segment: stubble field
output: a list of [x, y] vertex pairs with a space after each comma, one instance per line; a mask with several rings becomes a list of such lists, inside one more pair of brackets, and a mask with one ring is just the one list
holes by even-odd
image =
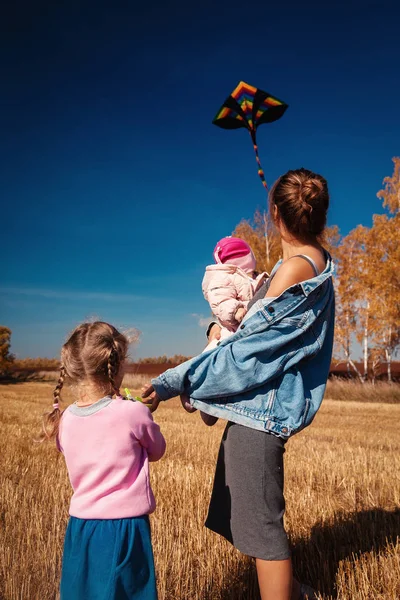
[[[286, 523], [291, 538], [297, 577], [317, 588], [324, 600], [398, 600], [400, 596], [400, 432], [400, 405], [354, 402], [325, 400], [312, 426], [288, 442], [285, 459], [287, 512]], [[227, 543], [203, 527], [223, 424], [208, 429], [203, 425], [198, 414], [187, 415], [174, 400], [162, 405], [155, 415], [167, 440], [168, 449], [165, 458], [152, 466], [152, 481], [158, 505], [151, 519], [160, 600], [256, 600], [258, 596], [253, 561], [241, 555]], [[26, 383], [0, 386], [0, 597], [4, 600], [52, 600], [57, 598], [63, 537], [67, 519], [70, 488], [63, 459], [52, 445], [36, 445], [32, 442], [42, 412], [51, 405], [52, 384], [47, 383]], [[68, 390], [63, 396], [67, 401], [73, 398]]]

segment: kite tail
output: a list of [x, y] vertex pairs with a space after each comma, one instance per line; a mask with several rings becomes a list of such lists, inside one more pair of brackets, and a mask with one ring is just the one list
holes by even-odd
[[253, 147], [255, 152], [257, 164], [258, 164], [258, 174], [264, 187], [268, 194], [268, 186], [265, 177], [264, 173], [259, 156], [258, 151], [258, 145], [257, 147], [255, 132], [250, 131], [250, 133], [253, 143]]

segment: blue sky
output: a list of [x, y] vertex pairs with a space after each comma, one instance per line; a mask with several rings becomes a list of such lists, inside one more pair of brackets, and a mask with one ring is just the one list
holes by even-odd
[[392, 173], [391, 157], [400, 154], [399, 5], [394, 2], [263, 2], [249, 6], [241, 2], [157, 2], [139, 7], [136, 2], [95, 3], [83, 1], [66, 3], [24, 2], [9, 8], [0, 25], [2, 93], [0, 156], [3, 260], [0, 287], [0, 322], [13, 330], [13, 351], [19, 356], [56, 356], [69, 330], [86, 318], [101, 318], [123, 328], [136, 327], [142, 331], [142, 340], [132, 356], [199, 352], [204, 344], [204, 330], [198, 324], [209, 312], [200, 290], [204, 267], [212, 261], [212, 249], [219, 238], [231, 233], [237, 223], [265, 204], [264, 192], [258, 178], [250, 139], [245, 131], [224, 131], [211, 125], [211, 120], [226, 96], [242, 79], [284, 99], [290, 106], [282, 120], [259, 129], [259, 151], [269, 183], [288, 169], [303, 166], [321, 173], [329, 180], [332, 201], [329, 220], [346, 233], [359, 223], [370, 225], [372, 213], [381, 211], [376, 195], [385, 176]]

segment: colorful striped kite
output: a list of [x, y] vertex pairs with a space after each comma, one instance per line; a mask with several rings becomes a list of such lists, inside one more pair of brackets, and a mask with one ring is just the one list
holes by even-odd
[[252, 140], [258, 166], [258, 173], [265, 188], [268, 192], [268, 188], [258, 153], [258, 148], [256, 140], [256, 132], [258, 127], [263, 124], [272, 122], [280, 118], [288, 108], [287, 104], [272, 95], [246, 83], [241, 81], [224, 103], [213, 120], [213, 124], [225, 129], [237, 129], [243, 127], [249, 130]]

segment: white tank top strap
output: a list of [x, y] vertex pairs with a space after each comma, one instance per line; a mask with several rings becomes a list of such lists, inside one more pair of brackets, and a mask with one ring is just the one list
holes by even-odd
[[318, 267], [317, 267], [315, 262], [312, 258], [307, 255], [303, 254], [299, 254], [292, 257], [290, 258], [294, 258], [298, 257], [302, 258], [308, 262], [314, 270], [315, 276], [318, 276], [320, 273]]

